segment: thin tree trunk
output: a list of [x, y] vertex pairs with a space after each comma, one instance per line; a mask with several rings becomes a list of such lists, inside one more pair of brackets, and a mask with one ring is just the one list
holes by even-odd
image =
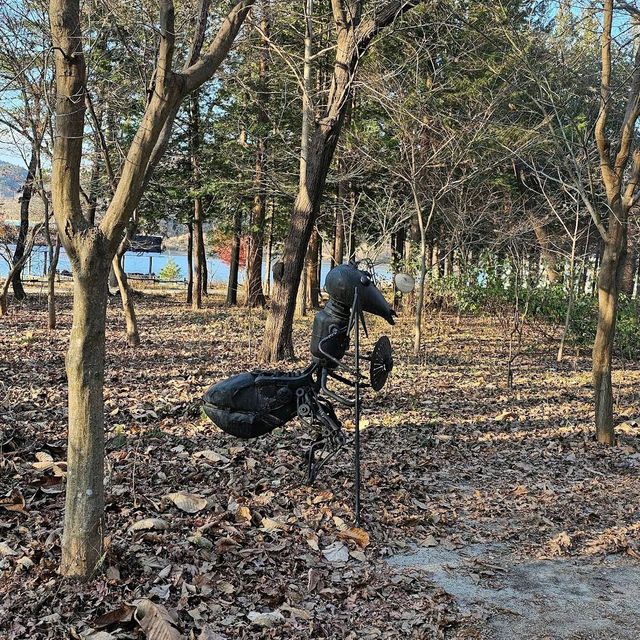
[[259, 51], [258, 84], [256, 95], [258, 135], [256, 147], [255, 169], [253, 182], [255, 191], [249, 240], [247, 260], [247, 306], [252, 307], [265, 306], [265, 300], [262, 283], [262, 270], [266, 204], [266, 172], [267, 132], [269, 123], [268, 110], [268, 101], [269, 95], [267, 82], [268, 78], [270, 13], [269, 0], [263, 0], [262, 5], [261, 30], [261, 38]]
[[[270, 312], [267, 319], [260, 355], [261, 360], [269, 362], [293, 356], [292, 326], [296, 297], [304, 264], [305, 255], [325, 185], [328, 172], [350, 100], [355, 71], [374, 36], [391, 23], [400, 15], [417, 4], [418, 0], [409, 0], [400, 6], [379, 12], [366, 28], [359, 30], [362, 6], [358, 2], [356, 12], [348, 19], [335, 4], [334, 9], [336, 32], [336, 55], [331, 83], [327, 94], [326, 107], [320, 117], [313, 118], [314, 131], [306, 153], [305, 148], [308, 138], [303, 128], [299, 184], [298, 194], [295, 200], [288, 233], [284, 243], [282, 277], [275, 283]], [[310, 85], [311, 49], [311, 0], [306, 1], [305, 69], [304, 74], [305, 98], [304, 112], [307, 123], [311, 120], [307, 103]]]
[[238, 278], [239, 270], [241, 243], [242, 219], [242, 207], [238, 206], [234, 215], [234, 228], [230, 267], [226, 301], [227, 305], [232, 306], [237, 305]]
[[50, 267], [48, 275], [47, 303], [48, 313], [48, 326], [49, 330], [56, 330], [56, 316], [55, 293], [55, 285], [56, 271], [60, 253], [61, 243], [59, 236], [56, 239], [55, 249], [50, 244]]
[[424, 302], [424, 292], [426, 276], [426, 265], [427, 261], [426, 257], [427, 247], [427, 231], [430, 225], [435, 209], [435, 200], [432, 200], [431, 207], [427, 221], [425, 223], [422, 207], [416, 189], [412, 187], [412, 193], [420, 237], [420, 266], [417, 295], [415, 320], [413, 353], [416, 358], [420, 355], [422, 332], [422, 318]]
[[317, 229], [313, 229], [307, 253], [307, 300], [309, 308], [314, 309], [319, 308], [320, 294], [320, 285], [318, 273], [318, 267], [319, 261], [318, 254], [320, 243], [320, 236]]
[[194, 245], [193, 238], [193, 225], [191, 222], [187, 224], [188, 230], [188, 237], [187, 260], [188, 264], [187, 285], [187, 297], [186, 301], [187, 305], [191, 305], [193, 300], [193, 267], [194, 269], [193, 258]]
[[192, 309], [197, 310], [202, 308], [203, 276], [203, 270], [202, 259], [204, 254], [203, 239], [203, 214], [202, 201], [199, 191], [201, 184], [201, 179], [199, 162], [200, 144], [200, 126], [199, 93], [196, 91], [190, 95], [189, 101], [190, 157], [193, 185], [196, 191], [193, 203], [192, 262], [193, 269], [191, 299]]
[[275, 205], [273, 195], [270, 199], [270, 201], [269, 235], [267, 245], [267, 256], [265, 268], [266, 288], [266, 295], [271, 296], [271, 271], [272, 267], [273, 245], [274, 225]]
[[561, 278], [558, 268], [558, 262], [557, 257], [551, 248], [551, 244], [549, 235], [546, 230], [545, 226], [532, 217], [531, 219], [534, 232], [539, 245], [544, 263], [548, 283], [552, 285], [558, 283]]
[[103, 396], [107, 286], [109, 263], [105, 256], [97, 257], [92, 243], [88, 245], [83, 261], [93, 258], [88, 266], [82, 269], [78, 266], [74, 269], [74, 296], [72, 329], [66, 364], [69, 392], [68, 472], [67, 477], [61, 569], [63, 575], [88, 576], [94, 571], [102, 555], [103, 545], [104, 477], [104, 431]]
[[302, 271], [300, 283], [297, 294], [295, 314], [299, 317], [306, 317], [308, 308], [307, 301], [307, 279], [308, 265], [305, 257], [305, 264]]
[[563, 357], [564, 347], [568, 333], [571, 316], [574, 297], [575, 261], [579, 222], [579, 208], [577, 208], [574, 228], [574, 232], [572, 236], [572, 245], [569, 269], [569, 286], [567, 308], [564, 326], [559, 346], [557, 357], [557, 362], [561, 362]]
[[201, 233], [202, 235], [200, 245], [200, 263], [202, 275], [202, 294], [208, 297], [208, 270], [206, 252], [206, 244], [205, 240], [206, 236], [203, 228], [201, 224]]
[[193, 258], [192, 306], [192, 309], [197, 310], [202, 308], [203, 272], [202, 264], [203, 246], [202, 211], [202, 202], [201, 198], [197, 196], [194, 200], [193, 240], [192, 254]]
[[[341, 264], [344, 260], [344, 218], [340, 196], [339, 194], [335, 215], [334, 240], [332, 256], [332, 267]], [[337, 191], [341, 192], [341, 182]]]
[[618, 283], [621, 264], [621, 256], [612, 240], [605, 243], [600, 265], [600, 269], [598, 281], [598, 305], [599, 309], [597, 330], [593, 348], [593, 380], [595, 399], [595, 416], [597, 441], [604, 444], [614, 444], [613, 415], [612, 364], [618, 301]]
[[126, 273], [122, 266], [122, 253], [119, 251], [114, 257], [112, 262], [115, 275], [117, 279], [125, 318], [127, 342], [130, 347], [138, 347], [140, 344], [140, 340], [134, 303], [132, 293], [129, 286]]
[[[29, 226], [29, 217], [30, 203], [32, 198], [33, 188], [38, 162], [38, 150], [39, 140], [33, 140], [31, 154], [26, 178], [22, 189], [22, 193], [20, 201], [20, 225], [16, 245], [13, 256], [13, 263], [17, 265], [24, 254]], [[15, 300], [23, 300], [26, 296], [21, 280], [22, 270], [22, 266], [14, 271], [11, 281], [13, 288]]]
[[637, 246], [636, 229], [633, 224], [628, 224], [626, 253], [623, 261], [621, 279], [620, 292], [624, 294], [629, 298], [633, 297], [637, 260]]
[[13, 264], [1, 289], [0, 290], [0, 317], [3, 317], [7, 311], [7, 301], [8, 291], [11, 284], [16, 273], [20, 271], [31, 254], [37, 233], [43, 225], [41, 224], [35, 226], [27, 236], [26, 242], [23, 250], [23, 254], [19, 260]]

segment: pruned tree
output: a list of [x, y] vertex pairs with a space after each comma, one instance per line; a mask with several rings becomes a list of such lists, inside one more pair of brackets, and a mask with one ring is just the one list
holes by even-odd
[[[92, 223], [82, 206], [80, 180], [83, 146], [87, 73], [83, 49], [80, 0], [50, 0], [49, 13], [55, 62], [56, 97], [55, 110], [55, 135], [52, 171], [52, 192], [53, 210], [63, 245], [72, 263], [74, 284], [73, 324], [66, 362], [69, 392], [68, 472], [62, 548], [61, 572], [65, 575], [83, 577], [91, 575], [102, 553], [104, 496], [104, 418], [103, 399], [107, 284], [110, 266], [153, 170], [167, 146], [174, 120], [184, 98], [211, 78], [228, 52], [253, 2], [245, 0], [236, 3], [222, 23], [211, 43], [192, 65], [180, 72], [173, 70], [175, 47], [175, 12], [172, 0], [161, 0], [158, 56], [148, 100], [139, 126], [130, 146], [116, 187], [102, 220]], [[191, 48], [197, 46], [197, 29]]]

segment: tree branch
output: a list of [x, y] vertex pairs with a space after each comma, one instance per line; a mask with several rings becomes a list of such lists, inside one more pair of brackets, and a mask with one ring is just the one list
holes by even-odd
[[608, 193], [614, 193], [616, 180], [611, 165], [609, 149], [610, 144], [606, 136], [606, 124], [610, 106], [611, 60], [611, 48], [613, 13], [613, 0], [604, 0], [604, 15], [603, 30], [601, 38], [601, 88], [600, 93], [601, 97], [599, 111], [595, 126], [595, 136], [600, 159], [600, 165], [604, 183]]
[[228, 14], [211, 44], [207, 49], [205, 55], [192, 65], [184, 72], [185, 84], [185, 95], [200, 87], [205, 82], [212, 77], [228, 53], [234, 41], [237, 34], [255, 0], [240, 0]]

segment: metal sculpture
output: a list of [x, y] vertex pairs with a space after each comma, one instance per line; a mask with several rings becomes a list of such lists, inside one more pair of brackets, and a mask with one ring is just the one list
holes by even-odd
[[[360, 355], [360, 329], [367, 333], [364, 312], [381, 317], [393, 326], [395, 313], [373, 282], [370, 274], [351, 263], [334, 267], [326, 277], [325, 288], [330, 297], [324, 308], [318, 312], [314, 320], [310, 348], [312, 361], [304, 370], [289, 372], [256, 370], [236, 375], [213, 385], [203, 397], [205, 414], [223, 431], [240, 438], [254, 438], [262, 436], [287, 423], [296, 416], [309, 428], [319, 428], [318, 436], [306, 452], [307, 463], [307, 482], [312, 484], [322, 467], [345, 446], [346, 438], [331, 401], [354, 410], [354, 426], [355, 507], [356, 523], [360, 522], [360, 417], [363, 388], [369, 386], [376, 391], [382, 389], [393, 366], [391, 346], [388, 336], [382, 336], [375, 345], [372, 353], [367, 356]], [[353, 397], [347, 397], [329, 388], [330, 380], [354, 390]], [[353, 365], [343, 362], [353, 336]], [[361, 370], [361, 360], [369, 361], [369, 384]]]

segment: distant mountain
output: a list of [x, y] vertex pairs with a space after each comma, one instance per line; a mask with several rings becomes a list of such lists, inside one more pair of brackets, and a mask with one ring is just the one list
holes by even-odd
[[23, 183], [26, 176], [26, 169], [20, 167], [6, 162], [0, 161], [0, 199], [13, 199], [18, 191], [22, 188]]

